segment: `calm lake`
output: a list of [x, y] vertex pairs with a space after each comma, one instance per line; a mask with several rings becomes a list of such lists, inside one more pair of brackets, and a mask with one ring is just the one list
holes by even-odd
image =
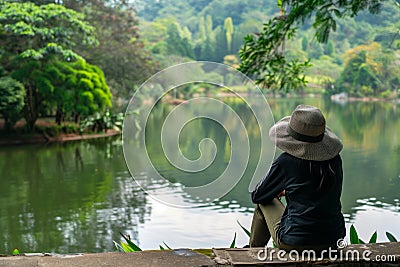
[[[9, 254], [15, 246], [22, 252], [53, 252], [62, 253], [116, 251], [112, 240], [120, 241], [119, 232], [127, 233], [143, 249], [157, 249], [164, 242], [173, 248], [228, 247], [237, 232], [237, 247], [248, 243], [247, 237], [236, 221], [250, 229], [253, 208], [248, 191], [249, 179], [248, 175], [254, 167], [255, 154], [260, 153], [260, 136], [248, 111], [243, 103], [231, 99], [232, 107], [243, 120], [251, 141], [250, 162], [243, 177], [232, 191], [212, 203], [204, 202], [181, 189], [186, 185], [199, 185], [211, 179], [215, 173], [221, 173], [228, 164], [230, 145], [223, 127], [206, 119], [195, 120], [186, 126], [179, 143], [184, 155], [193, 160], [199, 157], [198, 144], [204, 138], [214, 139], [217, 150], [213, 165], [201, 172], [193, 174], [176, 170], [163, 155], [158, 126], [162, 124], [172, 107], [160, 106], [149, 118], [146, 130], [146, 147], [153, 163], [167, 180], [151, 180], [151, 173], [140, 168], [140, 157], [135, 163], [139, 167], [133, 171], [134, 181], [125, 163], [121, 137], [106, 139], [44, 145], [7, 146], [0, 149], [0, 253]], [[342, 153], [344, 172], [344, 181], [342, 197], [342, 210], [345, 215], [347, 229], [354, 224], [361, 238], [367, 241], [374, 231], [378, 230], [378, 241], [387, 241], [385, 234], [387, 230], [400, 239], [400, 108], [399, 104], [377, 102], [371, 103], [355, 102], [339, 104], [318, 98], [300, 98], [268, 100], [275, 120], [287, 115], [299, 104], [304, 103], [320, 107], [325, 114], [329, 127], [343, 140], [344, 146]], [[160, 199], [173, 199], [174, 203], [198, 203], [188, 208], [180, 208], [162, 203]], [[150, 179], [152, 183], [147, 186], [145, 192], [135, 181], [142, 184]], [[234, 131], [236, 126], [232, 123], [230, 127]]]

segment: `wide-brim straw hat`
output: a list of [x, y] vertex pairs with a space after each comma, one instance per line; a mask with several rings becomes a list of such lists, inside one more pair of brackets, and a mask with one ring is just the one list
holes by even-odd
[[327, 127], [325, 119], [322, 113], [318, 108], [306, 105], [298, 105], [291, 116], [284, 117], [271, 127], [269, 134], [271, 140], [277, 147], [295, 157], [308, 160], [323, 161], [331, 159], [338, 155], [342, 149], [343, 145], [339, 138]]

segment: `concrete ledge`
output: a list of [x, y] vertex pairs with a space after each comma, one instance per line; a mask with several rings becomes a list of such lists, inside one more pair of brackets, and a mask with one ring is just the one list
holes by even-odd
[[87, 267], [110, 266], [138, 266], [142, 267], [153, 266], [169, 266], [173, 267], [180, 266], [215, 266], [214, 262], [208, 257], [187, 249], [177, 249], [175, 250], [148, 251], [129, 253], [107, 253], [85, 254], [72, 254], [68, 255], [48, 254], [34, 253], [21, 256], [16, 256], [0, 257], [0, 267], [78, 267], [89, 266]]
[[[213, 256], [209, 257], [189, 249], [161, 250], [147, 251], [128, 253], [116, 253], [76, 254], [29, 253], [21, 256], [6, 256], [0, 257], [0, 267], [75, 267], [87, 266], [91, 267], [104, 266], [138, 266], [142, 267], [153, 266], [169, 266], [173, 267], [188, 266], [256, 266], [326, 266], [355, 267], [366, 266], [370, 267], [379, 266], [391, 267], [400, 266], [400, 243], [376, 243], [378, 244], [350, 245], [343, 249], [338, 251], [331, 251], [331, 254], [325, 253], [324, 258], [317, 254], [315, 258], [303, 259], [301, 258], [294, 260], [295, 253], [290, 254], [278, 249], [268, 248], [237, 248], [233, 249], [227, 248], [213, 249]], [[197, 250], [210, 256], [210, 249]], [[368, 256], [368, 260], [362, 256]], [[381, 260], [385, 257], [384, 261]]]

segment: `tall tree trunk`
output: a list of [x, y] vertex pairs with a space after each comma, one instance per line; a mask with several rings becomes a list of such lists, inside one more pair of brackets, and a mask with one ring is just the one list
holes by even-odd
[[58, 125], [60, 125], [63, 120], [64, 115], [62, 109], [62, 107], [58, 106], [57, 109], [56, 114], [56, 118], [55, 118], [57, 126]]
[[28, 86], [27, 87], [27, 92], [25, 100], [25, 110], [24, 115], [26, 122], [26, 127], [30, 133], [31, 132], [32, 132], [36, 121], [38, 116], [37, 113], [37, 102], [35, 97], [33, 91], [32, 87]]

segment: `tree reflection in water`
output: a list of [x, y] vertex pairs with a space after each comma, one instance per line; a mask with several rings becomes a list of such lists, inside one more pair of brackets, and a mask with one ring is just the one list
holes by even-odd
[[18, 247], [21, 252], [89, 252], [114, 251], [112, 240], [119, 240], [119, 232], [128, 228], [133, 239], [137, 239], [137, 226], [144, 221], [144, 217], [150, 212], [144, 192], [133, 182], [126, 170], [119, 139], [107, 139], [59, 144], [5, 147], [0, 150], [0, 177], [2, 186], [0, 188], [0, 239], [4, 241], [0, 243], [0, 253], [9, 253], [14, 247]]

